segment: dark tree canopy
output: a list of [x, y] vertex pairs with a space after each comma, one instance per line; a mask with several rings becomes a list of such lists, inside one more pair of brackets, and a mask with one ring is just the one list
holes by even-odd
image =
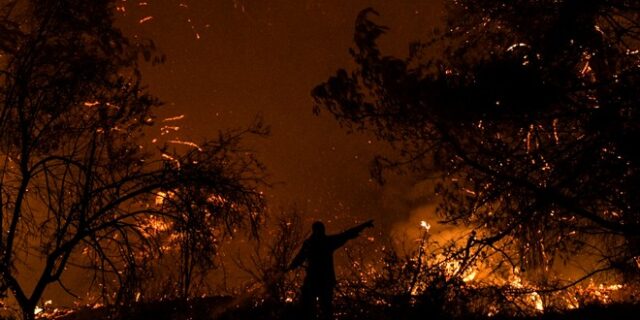
[[[113, 0], [3, 1], [0, 14], [0, 282], [3, 294], [10, 293], [19, 304], [25, 318], [30, 319], [47, 286], [57, 283], [64, 287], [62, 275], [70, 267], [90, 270], [89, 275], [94, 274], [93, 287], [101, 290], [106, 303], [127, 303], [137, 291], [140, 296], [139, 272], [163, 249], [159, 233], [173, 232], [179, 255], [178, 262], [184, 277], [178, 280], [181, 294], [189, 295], [194, 269], [211, 267], [210, 259], [216, 252], [216, 241], [228, 230], [248, 224], [255, 228], [264, 202], [258, 187], [263, 183], [263, 168], [250, 151], [242, 148], [241, 139], [248, 134], [265, 134], [267, 129], [259, 123], [246, 130], [222, 132], [216, 139], [180, 148], [153, 146], [144, 134], [155, 121], [154, 110], [161, 103], [142, 86], [138, 63], [141, 58], [153, 62], [161, 62], [164, 58], [156, 54], [150, 41], [130, 42], [114, 25]], [[27, 270], [34, 273], [35, 285], [31, 287], [24, 282]], [[36, 256], [42, 265], [24, 266]]]
[[395, 156], [374, 160], [374, 173], [381, 177], [384, 169], [397, 169], [423, 178], [438, 177], [439, 213], [450, 223], [463, 223], [480, 231], [475, 244], [479, 250], [500, 249], [515, 267], [551, 267], [556, 257], [573, 257], [578, 253], [598, 254], [604, 268], [614, 267], [629, 273], [637, 273], [640, 253], [640, 202], [637, 192], [640, 181], [640, 153], [637, 149], [640, 136], [639, 102], [640, 58], [638, 49], [640, 8], [635, 2], [618, 0], [508, 1], [448, 1], [446, 31], [434, 34], [428, 42], [412, 43], [407, 59], [384, 55], [376, 41], [388, 29], [370, 20], [374, 10], [364, 10], [356, 20], [355, 47], [350, 51], [357, 65], [352, 71], [341, 70], [313, 90], [317, 111], [326, 110], [348, 129], [371, 132], [396, 148]]

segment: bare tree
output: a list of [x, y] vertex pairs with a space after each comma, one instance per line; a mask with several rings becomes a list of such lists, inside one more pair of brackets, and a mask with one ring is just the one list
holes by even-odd
[[445, 32], [435, 32], [428, 41], [412, 43], [407, 59], [384, 55], [376, 42], [388, 29], [372, 21], [373, 9], [363, 11], [356, 21], [355, 45], [351, 52], [357, 66], [352, 70], [341, 70], [313, 91], [317, 111], [327, 110], [348, 129], [366, 131], [389, 143], [398, 152], [374, 161], [374, 173], [379, 179], [383, 170], [394, 169], [432, 180], [438, 185], [439, 211], [446, 222], [464, 224], [479, 231], [475, 247], [500, 253], [519, 268], [538, 273], [556, 265], [559, 258], [573, 260], [579, 254], [596, 256], [602, 267], [612, 266], [629, 274], [638, 274], [637, 257], [639, 253], [640, 205], [635, 190], [639, 180], [639, 159], [635, 144], [640, 135], [638, 116], [638, 32], [640, 12], [636, 6], [626, 1], [611, 0], [591, 1], [469, 1], [447, 1], [448, 14]]
[[[3, 289], [14, 296], [21, 308], [25, 319], [33, 319], [36, 305], [49, 285], [61, 282], [61, 277], [68, 266], [88, 267], [95, 271], [97, 281], [109, 298], [108, 285], [113, 279], [121, 290], [116, 300], [124, 301], [139, 277], [140, 266], [158, 249], [148, 229], [157, 218], [172, 222], [170, 226], [185, 237], [182, 250], [198, 250], [211, 244], [214, 226], [233, 228], [247, 222], [255, 228], [263, 200], [258, 188], [262, 180], [262, 167], [252, 154], [240, 147], [241, 138], [247, 134], [264, 134], [266, 129], [260, 123], [244, 131], [221, 133], [217, 139], [196, 144], [185, 150], [155, 149], [144, 141], [144, 128], [154, 123], [153, 109], [161, 104], [142, 87], [137, 63], [139, 56], [159, 63], [163, 58], [154, 54], [151, 42], [130, 43], [113, 25], [113, 1], [48, 0], [42, 1], [9, 1], [3, 8], [0, 29], [10, 31], [1, 35], [0, 94], [0, 272]], [[25, 268], [26, 256], [39, 257], [43, 265], [31, 265], [39, 268], [34, 288], [26, 287], [19, 276]], [[187, 293], [190, 286], [186, 278], [182, 286]], [[184, 257], [193, 257], [193, 251], [184, 252]], [[202, 254], [214, 254], [208, 247]], [[192, 269], [193, 261], [183, 265]]]
[[304, 239], [305, 234], [302, 227], [302, 214], [296, 206], [287, 209], [283, 209], [270, 219], [274, 223], [268, 224], [263, 229], [264, 233], [253, 248], [253, 252], [248, 257], [251, 263], [247, 263], [244, 259], [237, 259], [236, 264], [253, 278], [262, 288], [267, 299], [272, 302], [285, 302], [289, 295], [297, 289], [297, 285], [284, 275]]

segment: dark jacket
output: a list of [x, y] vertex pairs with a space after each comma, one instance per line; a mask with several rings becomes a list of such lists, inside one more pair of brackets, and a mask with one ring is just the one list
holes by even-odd
[[361, 231], [371, 224], [365, 223], [347, 230], [339, 234], [333, 235], [313, 235], [305, 241], [300, 251], [291, 263], [290, 270], [298, 267], [307, 261], [306, 278], [305, 276], [304, 286], [323, 287], [333, 287], [336, 283], [336, 277], [334, 268], [333, 257], [334, 251], [342, 246], [349, 240], [357, 237]]

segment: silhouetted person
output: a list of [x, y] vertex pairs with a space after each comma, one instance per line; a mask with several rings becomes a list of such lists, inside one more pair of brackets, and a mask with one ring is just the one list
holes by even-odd
[[311, 320], [317, 299], [320, 304], [320, 309], [323, 319], [331, 319], [333, 314], [332, 308], [333, 290], [336, 283], [336, 279], [333, 261], [333, 252], [345, 244], [348, 240], [356, 238], [366, 228], [373, 227], [373, 219], [362, 224], [347, 230], [339, 234], [326, 236], [325, 231], [325, 227], [323, 223], [319, 221], [312, 224], [312, 234], [304, 243], [300, 251], [289, 266], [289, 270], [294, 269], [300, 266], [306, 261], [306, 275], [301, 292], [301, 307], [305, 320]]

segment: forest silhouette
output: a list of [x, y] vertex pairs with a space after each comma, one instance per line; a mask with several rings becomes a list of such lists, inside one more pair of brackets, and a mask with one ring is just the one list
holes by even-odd
[[[267, 202], [270, 185], [265, 167], [246, 141], [249, 137], [268, 137], [270, 128], [259, 117], [244, 129], [222, 129], [216, 137], [195, 141], [147, 137], [150, 128], [157, 128], [159, 101], [143, 84], [140, 63], [161, 64], [166, 60], [150, 39], [128, 39], [115, 25], [116, 0], [8, 0], [0, 4], [0, 280], [3, 318], [44, 319], [389, 319], [581, 319], [634, 318], [640, 308], [640, 201], [636, 195], [640, 180], [638, 85], [640, 81], [640, 6], [625, 0], [501, 1], [447, 1], [446, 26], [410, 44], [407, 57], [389, 56], [379, 44], [393, 26], [380, 25], [374, 8], [363, 9], [355, 19], [354, 42], [349, 54], [354, 62], [312, 89], [313, 112], [332, 115], [348, 133], [369, 133], [392, 150], [372, 160], [371, 175], [382, 185], [389, 175], [401, 174], [432, 184], [438, 221], [420, 221], [403, 247], [385, 229], [369, 237], [355, 239], [374, 222], [370, 220], [336, 235], [326, 235], [323, 222], [313, 222], [311, 236], [305, 237], [310, 214], [298, 208], [275, 210]], [[223, 248], [240, 256], [235, 266], [253, 280], [224, 292], [213, 289], [212, 276], [227, 277], [227, 266], [221, 263]], [[79, 301], [82, 307], [52, 307], [46, 291], [57, 286]], [[72, 272], [89, 278], [81, 293], [65, 284]], [[435, 228], [457, 229], [457, 234], [443, 241]], [[250, 250], [229, 244], [242, 233]], [[354, 240], [337, 254], [341, 263], [334, 264], [334, 251]], [[569, 264], [581, 271], [567, 277]]]

